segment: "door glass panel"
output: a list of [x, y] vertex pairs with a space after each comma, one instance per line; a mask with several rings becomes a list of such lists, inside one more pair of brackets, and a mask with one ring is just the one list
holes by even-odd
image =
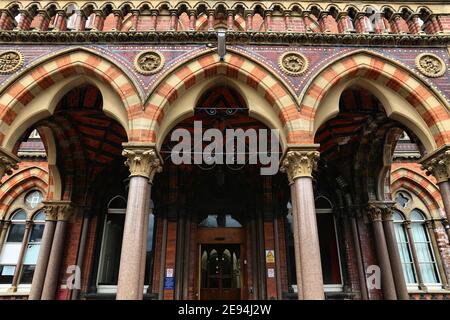
[[201, 254], [201, 289], [236, 289], [240, 288], [240, 260], [239, 245], [202, 245]]

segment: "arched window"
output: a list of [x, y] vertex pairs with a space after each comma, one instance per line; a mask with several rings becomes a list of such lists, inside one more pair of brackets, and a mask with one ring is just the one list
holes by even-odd
[[[109, 201], [104, 226], [97, 280], [98, 292], [103, 293], [115, 293], [118, 280], [123, 233], [125, 221], [126, 207], [126, 201], [124, 197], [120, 196], [115, 196]], [[148, 225], [147, 242], [145, 277], [145, 289], [150, 285], [153, 264], [154, 240], [156, 228], [156, 222], [153, 210], [153, 202], [150, 201]]]
[[220, 215], [218, 214], [209, 214], [205, 219], [201, 221], [199, 225], [200, 227], [215, 228], [221, 227], [232, 228], [241, 228], [242, 226], [240, 222], [234, 218], [233, 218], [231, 214]]
[[19, 256], [22, 245], [24, 239], [26, 220], [27, 216], [25, 210], [18, 210], [11, 216], [9, 230], [8, 228], [6, 239], [1, 252], [0, 261], [0, 284], [11, 284], [16, 270], [16, 267], [19, 262]]
[[6, 222], [8, 226], [1, 251], [0, 256], [0, 285], [6, 285], [5, 289], [13, 288], [13, 291], [17, 291], [19, 286], [26, 291], [29, 289], [33, 277], [45, 224], [45, 214], [42, 208], [43, 194], [37, 190], [33, 190], [25, 194], [20, 195], [13, 203], [10, 207], [20, 207], [14, 211]]
[[393, 213], [395, 233], [406, 282], [411, 286], [411, 283], [417, 289], [417, 285], [421, 289], [428, 286], [435, 286], [440, 283], [440, 279], [431, 241], [426, 224], [426, 216], [418, 207], [420, 200], [405, 191], [398, 191], [395, 197], [397, 210]]

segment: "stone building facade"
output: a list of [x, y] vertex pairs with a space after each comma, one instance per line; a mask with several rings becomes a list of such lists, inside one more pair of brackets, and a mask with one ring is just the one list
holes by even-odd
[[[449, 74], [450, 6], [444, 1], [338, 1], [147, 1], [23, 1], [1, 1], [0, 7], [0, 299], [322, 299], [450, 299], [450, 255], [449, 232], [450, 204], [450, 78]], [[178, 164], [171, 157], [177, 147], [173, 137], [179, 128], [195, 135], [198, 122], [206, 129], [279, 130], [279, 166], [274, 175], [260, 175], [265, 163], [211, 163], [204, 159], [199, 162]], [[250, 139], [243, 139], [243, 154], [250, 155]], [[196, 159], [195, 141], [187, 159]]]

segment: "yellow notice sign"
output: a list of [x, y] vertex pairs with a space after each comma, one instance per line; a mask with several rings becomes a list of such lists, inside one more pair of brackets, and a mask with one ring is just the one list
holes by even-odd
[[275, 263], [275, 259], [274, 250], [266, 250], [266, 263]]

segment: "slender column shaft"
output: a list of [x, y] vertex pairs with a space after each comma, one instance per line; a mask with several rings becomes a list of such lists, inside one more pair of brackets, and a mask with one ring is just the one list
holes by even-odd
[[[447, 180], [438, 183], [442, 199], [444, 206], [444, 208], [448, 221], [450, 221], [450, 182]], [[448, 237], [450, 240], [450, 227], [446, 229]]]
[[363, 262], [360, 244], [359, 235], [356, 219], [356, 217], [352, 217], [351, 220], [351, 225], [353, 241], [354, 245], [358, 271], [358, 275], [360, 283], [361, 299], [363, 300], [367, 300], [369, 299], [367, 291], [367, 286], [366, 279]]
[[401, 300], [409, 300], [407, 288], [399, 253], [393, 225], [392, 214], [388, 215], [390, 216], [385, 216], [383, 220], [383, 226], [385, 234], [386, 242], [392, 269], [395, 285], [396, 290], [397, 298]]
[[62, 257], [64, 246], [64, 242], [67, 224], [67, 221], [57, 220], [56, 226], [50, 255], [41, 299], [44, 300], [54, 300], [58, 284], [58, 280], [59, 276]]
[[56, 223], [54, 220], [46, 220], [42, 239], [35, 271], [33, 277], [30, 293], [28, 299], [31, 300], [40, 300], [44, 284], [45, 276], [49, 260], [50, 252], [51, 250]]
[[381, 220], [381, 211], [378, 216], [372, 215], [372, 223], [375, 241], [375, 245], [377, 258], [381, 271], [381, 283], [384, 299], [389, 300], [393, 300], [397, 299], [392, 272], [389, 256], [386, 244], [386, 241]]
[[17, 287], [20, 275], [23, 265], [23, 259], [28, 245], [28, 241], [31, 228], [32, 224], [31, 221], [27, 221], [25, 226], [25, 230], [22, 241], [22, 245], [19, 254], [18, 258], [18, 262], [16, 266], [12, 282], [12, 284], [9, 290], [11, 292], [15, 292], [17, 291]]
[[420, 289], [424, 289], [425, 287], [418, 258], [416, 249], [414, 243], [413, 235], [411, 229], [411, 225], [409, 221], [406, 221], [404, 224], [406, 228], [408, 238], [414, 266], [416, 273], [418, 285]]
[[141, 262], [140, 281], [140, 285], [143, 289], [144, 288], [145, 282], [145, 278], [146, 274], [145, 273], [146, 265], [147, 245], [148, 227], [149, 219], [150, 207], [151, 185], [149, 185], [148, 190], [148, 194], [146, 198], [146, 205], [145, 205], [147, 209], [144, 213], [144, 227], [142, 231], [143, 232], [142, 239], [142, 247]]

